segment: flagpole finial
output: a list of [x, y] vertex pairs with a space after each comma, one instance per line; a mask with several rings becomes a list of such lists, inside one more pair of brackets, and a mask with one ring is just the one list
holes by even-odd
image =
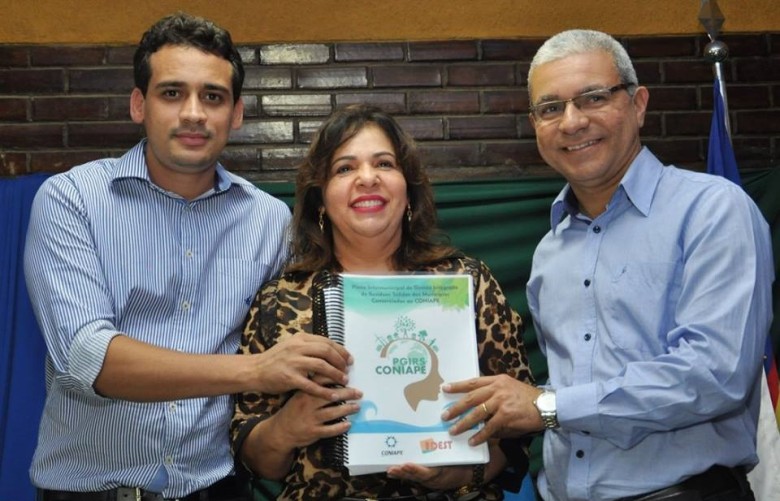
[[718, 6], [717, 0], [702, 0], [701, 6], [698, 17], [699, 20], [707, 32], [709, 37], [713, 41], [715, 41], [720, 33], [720, 31], [725, 20], [725, 18]]
[[727, 45], [720, 41], [716, 40], [707, 44], [704, 49], [704, 57], [711, 63], [719, 63], [725, 61], [728, 57], [729, 53]]

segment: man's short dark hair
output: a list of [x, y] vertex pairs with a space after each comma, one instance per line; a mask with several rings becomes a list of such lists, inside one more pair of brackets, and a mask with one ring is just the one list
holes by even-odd
[[180, 12], [165, 17], [159, 20], [144, 33], [134, 56], [134, 82], [145, 97], [151, 76], [151, 68], [149, 60], [152, 54], [164, 46], [168, 45], [192, 47], [218, 56], [230, 62], [233, 69], [232, 78], [232, 88], [234, 103], [240, 98], [245, 73], [241, 57], [234, 45], [229, 32], [210, 21], [203, 18]]

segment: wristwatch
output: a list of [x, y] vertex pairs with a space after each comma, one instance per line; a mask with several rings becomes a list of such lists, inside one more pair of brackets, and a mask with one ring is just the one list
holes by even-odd
[[560, 427], [557, 417], [556, 402], [556, 393], [552, 390], [545, 390], [532, 402], [539, 412], [543, 423], [546, 429], [552, 429]]

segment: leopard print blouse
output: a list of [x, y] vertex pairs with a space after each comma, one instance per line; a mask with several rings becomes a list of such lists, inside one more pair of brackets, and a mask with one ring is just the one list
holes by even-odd
[[[521, 336], [523, 328], [519, 314], [510, 307], [499, 285], [486, 265], [478, 260], [466, 257], [455, 257], [421, 271], [457, 273], [469, 273], [473, 276], [480, 372], [484, 375], [508, 374], [524, 382], [533, 382]], [[427, 494], [428, 489], [420, 485], [388, 478], [385, 474], [373, 474], [350, 477], [346, 468], [333, 466], [328, 456], [328, 440], [322, 440], [298, 450], [290, 471], [284, 480], [285, 485], [278, 499], [289, 500], [338, 499], [346, 496], [371, 498]], [[315, 333], [313, 318], [313, 291], [321, 273], [284, 274], [280, 279], [266, 283], [257, 294], [250, 309], [241, 341], [241, 353], [261, 353], [287, 337], [300, 333]], [[237, 457], [245, 438], [255, 425], [273, 414], [283, 405], [289, 395], [250, 393], [236, 394], [235, 408], [230, 430], [233, 450]], [[498, 500], [503, 498], [503, 490], [496, 484], [488, 483], [482, 487], [483, 499]], [[522, 449], [522, 455], [528, 455], [523, 441], [515, 441], [510, 447]], [[506, 456], [517, 456], [516, 450]]]

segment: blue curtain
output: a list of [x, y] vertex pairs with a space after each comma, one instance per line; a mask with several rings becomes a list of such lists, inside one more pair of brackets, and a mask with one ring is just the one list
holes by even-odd
[[24, 282], [22, 267], [23, 250], [31, 203], [35, 193], [46, 175], [33, 175], [24, 177], [0, 179], [0, 461], [0, 500], [16, 500], [21, 501], [34, 499], [34, 490], [29, 480], [28, 471], [36, 442], [38, 424], [43, 405], [45, 391], [44, 378], [44, 365], [45, 345], [34, 318]]

